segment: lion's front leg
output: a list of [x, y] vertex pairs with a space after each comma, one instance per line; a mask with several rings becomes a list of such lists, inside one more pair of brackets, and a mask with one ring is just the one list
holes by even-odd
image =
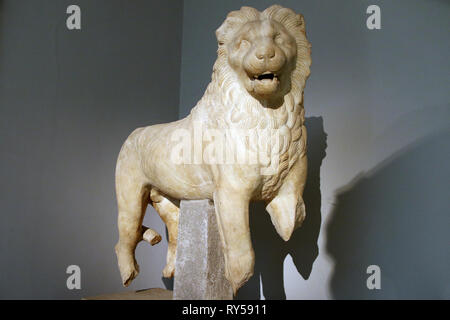
[[289, 240], [294, 230], [302, 224], [306, 214], [305, 207], [302, 195], [306, 181], [307, 169], [307, 159], [304, 153], [297, 161], [285, 179], [277, 194], [268, 204], [266, 208], [271, 217], [271, 220], [276, 229], [278, 234], [286, 241]]
[[251, 242], [249, 226], [249, 196], [244, 192], [225, 187], [219, 187], [214, 194], [214, 200], [219, 230], [220, 235], [223, 247], [225, 264], [225, 277], [229, 280], [235, 294], [240, 287], [253, 275], [255, 257]]

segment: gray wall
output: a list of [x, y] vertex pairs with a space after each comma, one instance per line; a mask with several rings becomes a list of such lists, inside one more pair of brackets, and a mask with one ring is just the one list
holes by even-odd
[[[376, 1], [358, 0], [336, 1], [279, 0], [278, 3], [305, 15], [307, 35], [312, 45], [312, 72], [305, 91], [310, 167], [305, 199], [308, 215], [303, 227], [296, 232], [289, 243], [283, 243], [276, 234], [260, 204], [252, 206], [251, 225], [256, 254], [255, 276], [240, 290], [239, 298], [317, 299], [340, 298], [450, 298], [449, 208], [448, 183], [450, 179], [450, 106], [449, 73], [450, 5], [448, 1]], [[180, 115], [185, 116], [201, 96], [209, 81], [217, 47], [214, 32], [220, 25], [228, 12], [246, 5], [262, 10], [274, 3], [266, 0], [229, 1], [185, 0], [184, 5], [180, 106]], [[382, 273], [382, 291], [369, 291], [366, 287], [366, 267], [372, 264], [380, 265]], [[371, 4], [379, 4], [382, 12], [382, 30], [371, 31], [366, 28], [366, 8]]]
[[[1, 1], [0, 30], [0, 151], [0, 201], [1, 205], [0, 226], [0, 298], [78, 299], [87, 296], [123, 290], [113, 248], [117, 240], [116, 207], [114, 185], [115, 162], [122, 143], [134, 128], [153, 123], [172, 121], [178, 119], [178, 103], [181, 44], [182, 1], [111, 1], [12, 0]], [[165, 240], [158, 246], [140, 245], [137, 251], [142, 273], [130, 288], [164, 287], [161, 277], [167, 245]], [[69, 32], [66, 27], [66, 7], [75, 2], [82, 9], [82, 30]], [[66, 289], [66, 267], [72, 264], [80, 265], [82, 274], [81, 291]], [[165, 236], [165, 229], [155, 212], [146, 216], [146, 222]]]

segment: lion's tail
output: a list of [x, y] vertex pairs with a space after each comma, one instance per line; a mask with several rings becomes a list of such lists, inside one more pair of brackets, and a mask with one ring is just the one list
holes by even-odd
[[152, 246], [158, 244], [161, 240], [162, 239], [160, 234], [154, 230], [142, 225], [141, 231], [142, 235], [142, 240], [143, 240], [151, 244]]

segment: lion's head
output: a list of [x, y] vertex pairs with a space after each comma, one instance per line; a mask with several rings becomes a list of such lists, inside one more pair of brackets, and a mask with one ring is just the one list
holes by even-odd
[[306, 79], [309, 74], [310, 58], [310, 45], [305, 35], [305, 29], [303, 16], [289, 9], [276, 5], [261, 12], [253, 8], [243, 7], [239, 10], [229, 13], [226, 19], [216, 32], [219, 46], [218, 51], [219, 59], [224, 60], [220, 67], [229, 66], [243, 88], [252, 96], [265, 106], [274, 107], [283, 103], [283, 97], [293, 89], [302, 91]]
[[[302, 15], [281, 6], [274, 5], [261, 12], [253, 8], [243, 7], [237, 11], [230, 12], [221, 26], [217, 29], [216, 34], [218, 42], [217, 59], [213, 68], [212, 80], [202, 98], [191, 112], [198, 121], [208, 118], [208, 123], [213, 126], [222, 127], [254, 128], [258, 127], [263, 128], [269, 126], [276, 129], [283, 125], [287, 125], [291, 129], [299, 130], [303, 123], [303, 119], [299, 122], [293, 121], [301, 112], [303, 108], [303, 91], [306, 80], [310, 73], [310, 44], [306, 37], [304, 20]], [[300, 127], [292, 128], [293, 123]]]

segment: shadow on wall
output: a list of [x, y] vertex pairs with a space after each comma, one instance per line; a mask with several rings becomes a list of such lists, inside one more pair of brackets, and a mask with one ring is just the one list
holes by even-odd
[[305, 122], [308, 134], [307, 146], [308, 150], [308, 178], [304, 194], [307, 216], [302, 226], [294, 232], [289, 242], [284, 242], [277, 233], [271, 222], [269, 214], [265, 211], [265, 204], [261, 202], [252, 203], [250, 207], [250, 227], [256, 258], [254, 275], [238, 292], [236, 299], [260, 299], [260, 277], [262, 282], [263, 296], [267, 299], [287, 299], [284, 288], [283, 265], [286, 256], [290, 254], [299, 273], [304, 279], [308, 279], [314, 262], [318, 254], [318, 248], [317, 241], [319, 234], [321, 222], [321, 202], [320, 179], [320, 169], [322, 161], [325, 157], [326, 142], [327, 136], [323, 129], [323, 117], [309, 117]]
[[[333, 297], [339, 299], [450, 299], [450, 211], [450, 195], [449, 191], [450, 169], [448, 162], [450, 154], [450, 131], [430, 136], [407, 147], [388, 159], [366, 174], [362, 174], [336, 195], [337, 202], [327, 229], [327, 250], [335, 262], [334, 272], [330, 284]], [[381, 290], [367, 290], [366, 281], [369, 276], [366, 272], [368, 265], [378, 265], [381, 269]]]

